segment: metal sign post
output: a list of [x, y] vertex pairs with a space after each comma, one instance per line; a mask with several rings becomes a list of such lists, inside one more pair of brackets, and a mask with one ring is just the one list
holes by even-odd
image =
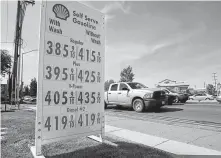
[[105, 42], [105, 37], [104, 16], [103, 14], [80, 3], [69, 1], [60, 1], [59, 3], [56, 1], [42, 1], [41, 21], [40, 32], [39, 60], [38, 83], [38, 99], [36, 119], [36, 136], [35, 134], [36, 155], [41, 155], [41, 146], [44, 144], [62, 140], [86, 136], [104, 134], [104, 107], [103, 103], [104, 97], [104, 64]]

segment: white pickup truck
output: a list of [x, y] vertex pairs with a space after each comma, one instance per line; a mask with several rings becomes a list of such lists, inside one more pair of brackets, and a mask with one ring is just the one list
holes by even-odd
[[106, 91], [104, 96], [105, 100], [105, 107], [106, 109], [108, 105], [115, 105], [134, 108], [133, 109], [137, 112], [141, 112], [146, 109], [152, 109], [150, 108], [158, 109], [166, 104], [166, 96], [164, 91], [159, 89], [160, 88], [148, 88], [142, 84], [141, 83], [133, 82], [122, 82], [118, 83], [114, 83], [109, 86], [109, 90], [107, 92]]

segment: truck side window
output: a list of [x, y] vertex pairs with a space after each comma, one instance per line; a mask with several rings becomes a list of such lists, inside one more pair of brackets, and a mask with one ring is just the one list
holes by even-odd
[[124, 89], [122, 88], [127, 88], [128, 90], [128, 86], [126, 84], [122, 83], [120, 83], [120, 89], [118, 90], [122, 91]]
[[113, 84], [111, 87], [110, 91], [117, 91], [118, 84]]

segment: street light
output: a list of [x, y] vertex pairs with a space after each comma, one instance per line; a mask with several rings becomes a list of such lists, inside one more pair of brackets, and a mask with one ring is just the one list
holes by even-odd
[[21, 84], [22, 96], [23, 98], [23, 55], [26, 54], [36, 51], [38, 51], [38, 49], [36, 49], [26, 52], [22, 53], [22, 63], [21, 76]]

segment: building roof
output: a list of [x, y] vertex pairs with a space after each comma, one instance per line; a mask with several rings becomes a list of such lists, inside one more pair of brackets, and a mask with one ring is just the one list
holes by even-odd
[[177, 81], [166, 79], [161, 81], [156, 85], [161, 86], [189, 86], [189, 83], [188, 83], [184, 81]]

